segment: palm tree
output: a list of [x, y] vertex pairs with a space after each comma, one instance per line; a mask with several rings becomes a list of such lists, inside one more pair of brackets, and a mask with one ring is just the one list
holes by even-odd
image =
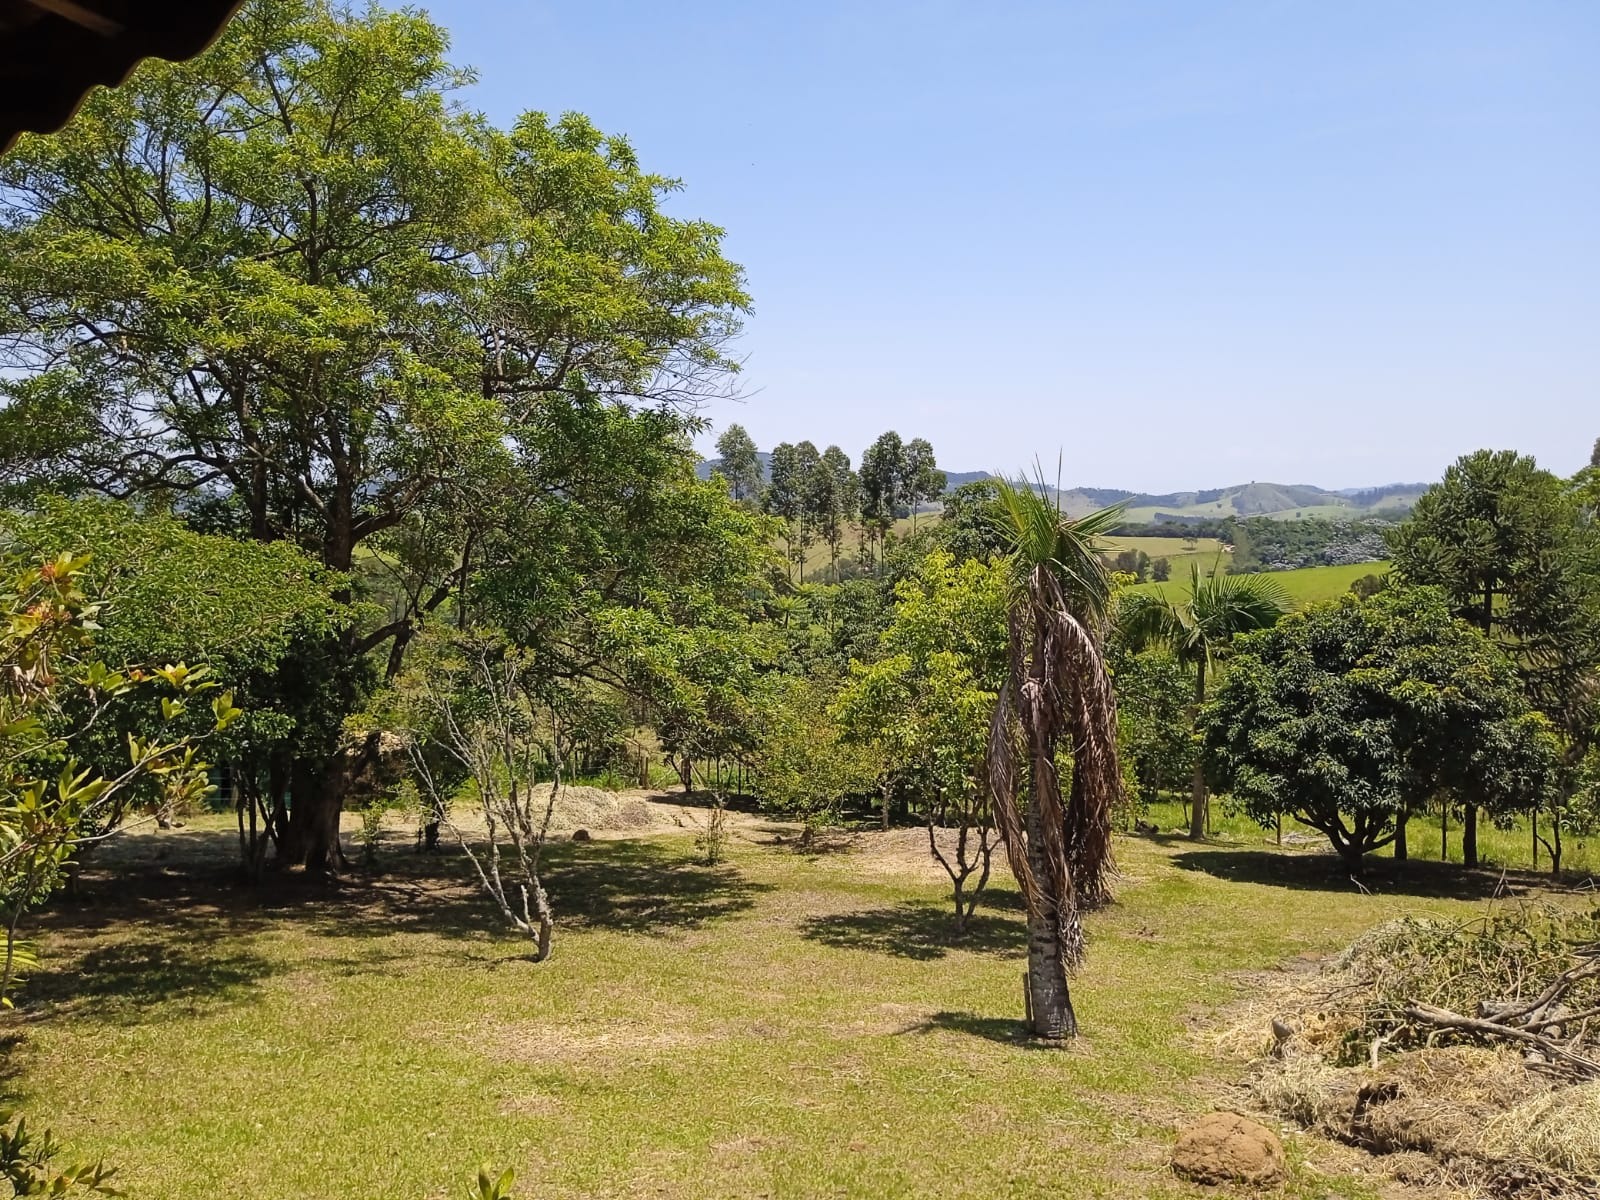
[[[1101, 645], [1112, 585], [1095, 540], [1122, 515], [1115, 507], [1072, 522], [1038, 489], [998, 481], [1000, 524], [1010, 545], [1009, 670], [994, 711], [984, 765], [996, 820], [1028, 911], [1029, 945], [1024, 1007], [1032, 1034], [1053, 1040], [1074, 1036], [1078, 1030], [1066, 979], [1083, 957], [1082, 911], [1109, 901], [1112, 813], [1120, 797], [1114, 696]], [[1064, 802], [1056, 751], [1063, 748], [1073, 754], [1070, 792]]]
[[[1180, 662], [1195, 668], [1194, 712], [1205, 700], [1208, 671], [1236, 635], [1273, 626], [1289, 607], [1288, 594], [1278, 582], [1265, 575], [1227, 575], [1215, 567], [1210, 575], [1202, 579], [1197, 564], [1192, 562], [1188, 597], [1177, 604], [1160, 596], [1132, 595], [1125, 599], [1118, 614], [1118, 629], [1129, 650], [1136, 652], [1153, 644], [1168, 645]], [[1208, 804], [1203, 762], [1196, 758], [1191, 791], [1190, 836], [1195, 839], [1205, 836]]]

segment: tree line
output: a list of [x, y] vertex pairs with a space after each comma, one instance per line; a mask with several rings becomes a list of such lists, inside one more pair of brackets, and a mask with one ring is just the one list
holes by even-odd
[[783, 523], [786, 559], [794, 576], [802, 579], [809, 548], [819, 542], [829, 548], [829, 578], [839, 580], [841, 550], [853, 526], [858, 537], [858, 561], [874, 567], [881, 559], [885, 542], [896, 521], [909, 515], [914, 525], [920, 506], [940, 499], [946, 488], [946, 475], [938, 466], [932, 444], [920, 437], [905, 441], [894, 431], [885, 432], [862, 455], [859, 468], [853, 470], [849, 456], [834, 444], [819, 453], [811, 440], [776, 445], [764, 468], [754, 441], [740, 424], [732, 424], [717, 438], [714, 468], [725, 481], [732, 498], [778, 517]]

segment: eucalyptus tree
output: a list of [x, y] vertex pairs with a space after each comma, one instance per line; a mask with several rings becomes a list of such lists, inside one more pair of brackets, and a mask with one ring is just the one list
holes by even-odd
[[914, 531], [916, 523], [917, 511], [921, 503], [937, 499], [944, 491], [946, 484], [946, 474], [938, 468], [933, 447], [926, 439], [918, 437], [906, 443], [900, 465], [901, 471], [899, 490], [910, 509]]
[[858, 473], [859, 507], [864, 534], [870, 544], [875, 539], [880, 553], [884, 537], [892, 527], [899, 507], [906, 502], [903, 487], [905, 479], [905, 448], [899, 435], [892, 431], [883, 434], [863, 453]]
[[[1105, 509], [1074, 522], [1038, 489], [997, 481], [998, 505], [1008, 542], [1007, 673], [993, 712], [984, 768], [996, 820], [1028, 911], [1029, 946], [1025, 996], [1029, 1027], [1036, 1036], [1052, 1040], [1073, 1036], [1078, 1029], [1066, 978], [1084, 955], [1083, 911], [1110, 900], [1112, 819], [1121, 794], [1115, 699], [1102, 648], [1112, 587], [1097, 541], [1121, 516], [1120, 508]], [[1064, 799], [1058, 757], [1060, 750], [1072, 755], [1070, 790]]]
[[[601, 467], [580, 457], [579, 475], [558, 481], [524, 448], [571, 427], [589, 431], [595, 407], [670, 409], [725, 387], [734, 366], [723, 351], [747, 303], [740, 270], [722, 256], [718, 228], [661, 211], [676, 181], [643, 170], [630, 146], [579, 116], [524, 115], [502, 132], [460, 106], [451, 95], [472, 77], [448, 61], [446, 33], [418, 11], [348, 10], [320, 0], [252, 0], [209, 52], [188, 64], [146, 63], [123, 88], [95, 93], [61, 135], [23, 140], [0, 168], [0, 469], [13, 489], [91, 491], [177, 505], [186, 515], [258, 540], [292, 540], [343, 574], [377, 553], [404, 557], [408, 522], [448, 529], [454, 546], [423, 538], [398, 610], [375, 626], [351, 623], [329, 640], [325, 656], [343, 678], [386, 647], [390, 675], [415, 628], [465, 589], [504, 513], [566, 504], [567, 489]], [[308, 786], [297, 789], [285, 857], [318, 868], [338, 866], [343, 777], [333, 739], [307, 752]], [[676, 447], [693, 428], [683, 412], [651, 427]]]
[[741, 424], [733, 423], [719, 436], [715, 444], [718, 457], [715, 465], [726, 481], [733, 498], [740, 501], [754, 501], [759, 495], [763, 474], [755, 443]]
[[[1283, 587], [1268, 575], [1226, 575], [1219, 570], [1203, 577], [1193, 562], [1187, 596], [1177, 601], [1144, 594], [1130, 595], [1120, 604], [1117, 619], [1121, 641], [1134, 652], [1151, 645], [1163, 645], [1194, 672], [1193, 715], [1206, 700], [1207, 675], [1236, 636], [1273, 626], [1290, 607]], [[1207, 833], [1208, 795], [1203, 763], [1195, 758], [1191, 786], [1190, 837], [1200, 839]]]

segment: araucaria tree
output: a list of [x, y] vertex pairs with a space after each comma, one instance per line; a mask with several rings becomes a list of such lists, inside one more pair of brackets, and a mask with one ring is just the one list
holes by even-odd
[[[1121, 514], [1115, 507], [1072, 522], [1037, 489], [996, 482], [1009, 543], [1008, 674], [994, 707], [985, 768], [996, 821], [1028, 911], [1029, 948], [1025, 998], [1029, 1026], [1035, 1036], [1051, 1040], [1074, 1036], [1078, 1028], [1066, 978], [1084, 957], [1083, 911], [1109, 901], [1112, 820], [1121, 793], [1114, 694], [1101, 647], [1111, 586], [1096, 540]], [[1059, 754], [1071, 755], [1071, 782], [1064, 798]]]
[[[1272, 626], [1288, 608], [1288, 598], [1280, 584], [1266, 575], [1227, 575], [1218, 570], [1204, 577], [1192, 562], [1188, 596], [1177, 602], [1145, 595], [1128, 596], [1118, 611], [1119, 635], [1133, 652], [1153, 644], [1165, 646], [1194, 673], [1194, 711], [1206, 700], [1207, 675], [1236, 636]], [[1190, 837], [1200, 839], [1207, 833], [1208, 793], [1202, 765], [1196, 757], [1191, 786]]]
[[[581, 116], [524, 115], [506, 132], [453, 104], [450, 93], [471, 78], [448, 62], [446, 33], [417, 11], [349, 10], [321, 0], [252, 0], [209, 52], [189, 64], [146, 63], [124, 88], [95, 93], [61, 135], [25, 139], [0, 167], [0, 467], [12, 485], [167, 501], [243, 537], [293, 540], [338, 573], [382, 560], [408, 578], [401, 605], [378, 625], [349, 624], [330, 639], [322, 661], [354, 709], [374, 672], [398, 673], [407, 641], [440, 605], [461, 599], [506, 513], [565, 505], [568, 490], [607, 469], [584, 459], [580, 476], [554, 480], [529, 447], [547, 445], [606, 406], [666, 409], [721, 387], [732, 365], [721, 351], [746, 303], [740, 271], [720, 254], [720, 229], [661, 211], [673, 181], [644, 171], [626, 141], [605, 137]], [[315, 868], [339, 867], [338, 820], [345, 785], [333, 738], [299, 757], [283, 858]], [[682, 417], [654, 425], [675, 445], [689, 432]]]

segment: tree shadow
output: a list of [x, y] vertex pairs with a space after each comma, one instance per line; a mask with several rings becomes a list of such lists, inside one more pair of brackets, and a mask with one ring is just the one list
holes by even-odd
[[27, 982], [23, 996], [30, 1018], [82, 1014], [104, 1024], [131, 1025], [160, 1020], [180, 1009], [192, 1013], [201, 1008], [242, 1002], [254, 998], [263, 980], [281, 970], [280, 965], [257, 953], [210, 938], [166, 937], [137, 937], [96, 946], [66, 965], [42, 970]]
[[1176, 853], [1171, 860], [1180, 869], [1202, 872], [1223, 879], [1294, 889], [1403, 895], [1442, 899], [1477, 900], [1558, 890], [1576, 890], [1575, 885], [1535, 873], [1490, 867], [1468, 868], [1460, 865], [1423, 860], [1397, 861], [1391, 858], [1368, 858], [1356, 872], [1337, 855], [1237, 849], [1196, 849]]
[[1033, 1036], [1022, 1019], [1016, 1018], [983, 1017], [969, 1012], [940, 1011], [900, 1032], [904, 1035], [924, 1035], [939, 1032], [954, 1032], [1025, 1050], [1061, 1050], [1062, 1043], [1046, 1041]]
[[679, 930], [691, 930], [751, 909], [759, 892], [771, 891], [771, 885], [754, 883], [728, 863], [711, 866], [686, 858], [655, 841], [616, 840], [561, 844], [551, 848], [545, 880], [559, 925], [570, 920], [587, 927], [635, 933], [658, 934]]
[[905, 901], [893, 907], [813, 917], [801, 924], [801, 936], [836, 949], [866, 950], [921, 961], [939, 960], [955, 950], [1007, 956], [1024, 950], [1027, 943], [1027, 926], [1015, 919], [978, 912], [970, 918], [965, 934], [956, 934], [953, 908], [920, 901]]
[[[58, 943], [19, 994], [24, 1020], [66, 1012], [114, 1024], [136, 1024], [209, 1006], [247, 1003], [261, 995], [261, 983], [289, 963], [255, 951], [248, 940], [256, 935], [282, 931], [307, 933], [328, 943], [295, 968], [342, 975], [401, 973], [425, 958], [490, 970], [506, 958], [504, 942], [514, 938], [459, 852], [393, 855], [381, 873], [357, 871], [333, 879], [296, 872], [271, 873], [259, 883], [246, 883], [226, 857], [227, 835], [179, 832], [169, 840], [193, 839], [159, 855], [142, 846], [126, 859], [97, 855], [76, 896], [63, 896], [29, 919], [29, 933]], [[558, 940], [562, 928], [589, 927], [653, 935], [687, 931], [750, 909], [765, 886], [751, 882], [732, 866], [708, 867], [685, 858], [686, 844], [611, 840], [551, 845], [544, 880], [555, 911]], [[192, 853], [198, 848], [222, 852], [207, 862]]]

